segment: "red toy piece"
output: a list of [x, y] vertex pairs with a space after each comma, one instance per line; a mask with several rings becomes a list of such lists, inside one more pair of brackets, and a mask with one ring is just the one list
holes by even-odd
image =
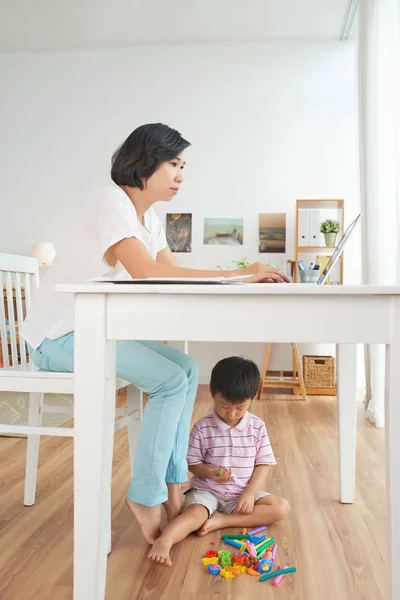
[[218, 556], [218, 552], [215, 550], [209, 550], [205, 552], [204, 558], [209, 558], [216, 557]]
[[232, 562], [240, 564], [243, 564], [248, 561], [248, 556], [245, 554], [240, 553], [236, 553], [232, 555]]

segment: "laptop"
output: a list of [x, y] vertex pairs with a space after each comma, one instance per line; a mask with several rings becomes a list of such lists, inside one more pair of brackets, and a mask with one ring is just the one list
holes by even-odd
[[359, 213], [358, 215], [348, 227], [334, 251], [329, 261], [326, 265], [319, 278], [316, 283], [318, 285], [323, 285], [330, 273], [343, 251], [345, 245], [361, 217], [362, 213]]

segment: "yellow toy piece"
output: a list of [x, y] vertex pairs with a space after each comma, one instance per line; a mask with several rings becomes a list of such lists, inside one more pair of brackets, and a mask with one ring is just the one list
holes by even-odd
[[240, 575], [241, 573], [241, 569], [236, 567], [230, 566], [232, 567], [226, 567], [225, 570], [232, 573], [236, 576]]
[[242, 573], [245, 573], [248, 569], [249, 568], [245, 565], [237, 563], [233, 563], [233, 566], [238, 569], [240, 569], [241, 574]]
[[233, 578], [237, 576], [235, 574], [231, 572], [226, 570], [227, 569], [221, 569], [220, 574], [222, 577], [229, 578]]
[[203, 558], [202, 560], [202, 564], [207, 567], [210, 563], [214, 564], [218, 564], [219, 559], [217, 558], [219, 557], [212, 557], [210, 558]]

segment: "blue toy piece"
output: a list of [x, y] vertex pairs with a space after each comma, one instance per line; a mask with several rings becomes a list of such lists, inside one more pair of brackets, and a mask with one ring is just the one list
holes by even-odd
[[257, 536], [252, 536], [249, 541], [255, 545], [256, 545], [261, 542], [261, 537]]
[[221, 570], [221, 566], [217, 564], [210, 563], [208, 566], [208, 570], [210, 574], [214, 575], [218, 575], [219, 574]]
[[[264, 536], [258, 537], [253, 537], [251, 540], [254, 545], [258, 545], [259, 544], [265, 540], [267, 539], [265, 535]], [[253, 541], [254, 540], [256, 541]]]
[[242, 544], [233, 540], [226, 538], [222, 541], [227, 544], [233, 546], [233, 547], [241, 549], [242, 548]]
[[273, 560], [271, 559], [264, 559], [259, 562], [258, 567], [258, 572], [261, 574], [267, 573], [272, 570], [273, 566]]

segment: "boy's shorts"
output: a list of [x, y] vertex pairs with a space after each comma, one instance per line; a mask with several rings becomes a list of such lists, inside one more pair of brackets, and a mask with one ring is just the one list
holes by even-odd
[[[199, 504], [205, 507], [208, 511], [210, 518], [215, 511], [225, 514], [231, 514], [238, 503], [238, 500], [225, 500], [217, 497], [212, 493], [208, 491], [191, 488], [184, 493], [185, 499], [182, 508], [183, 513], [190, 505]], [[272, 494], [260, 491], [255, 494], [255, 502], [262, 498]]]

